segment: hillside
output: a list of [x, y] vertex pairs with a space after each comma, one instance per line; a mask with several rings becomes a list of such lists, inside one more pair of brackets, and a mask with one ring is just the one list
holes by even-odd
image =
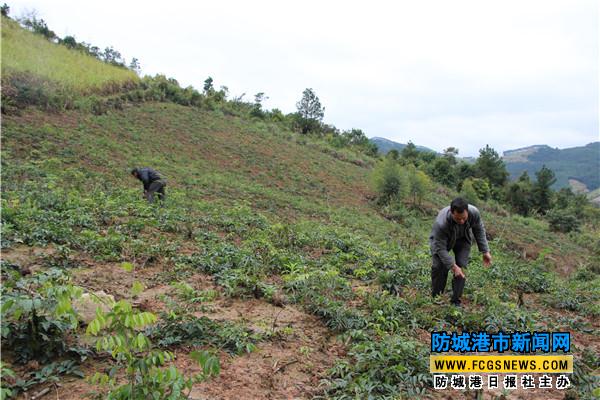
[[[390, 150], [394, 149], [400, 151], [407, 146], [404, 144], [392, 141], [391, 140], [379, 137], [374, 137], [369, 139], [373, 143], [377, 145], [378, 149], [381, 154], [387, 154]], [[431, 152], [435, 153], [435, 151], [426, 147], [417, 145], [416, 148], [420, 151]]]
[[8, 85], [32, 79], [36, 81], [38, 92], [46, 90], [63, 91], [76, 91], [88, 93], [115, 91], [139, 81], [137, 75], [130, 70], [99, 62], [96, 58], [54, 43], [50, 43], [47, 39], [21, 28], [15, 21], [2, 16], [2, 85], [5, 92]]
[[[304, 135], [270, 114], [257, 112], [254, 106], [188, 91], [194, 102], [187, 103], [172, 80], [157, 79], [164, 96], [149, 96], [160, 92], [145, 79], [110, 93], [94, 92], [94, 103], [106, 104], [102, 109], [80, 107], [47, 110], [42, 104], [7, 109], [2, 119], [2, 386], [24, 398], [41, 392], [63, 399], [93, 398], [128, 382], [127, 359], [141, 359], [137, 384], [124, 385], [125, 390], [156, 387], [157, 398], [185, 385], [183, 376], [203, 375], [184, 392], [202, 399], [369, 398], [384, 399], [425, 397], [446, 398], [448, 394], [433, 390], [429, 367], [430, 331], [571, 331], [575, 366], [569, 395], [591, 398], [600, 378], [594, 375], [600, 350], [600, 284], [597, 240], [599, 227], [589, 224], [570, 234], [549, 232], [547, 221], [510, 214], [495, 202], [480, 204], [495, 262], [487, 269], [473, 250], [463, 308], [450, 307], [447, 296], [432, 301], [428, 238], [435, 215], [457, 194], [442, 185], [432, 189], [418, 206], [398, 200], [392, 208], [379, 206], [369, 180], [378, 160], [350, 147], [334, 147], [318, 135]], [[142, 185], [128, 173], [133, 166], [152, 166], [167, 178], [167, 199], [162, 207], [148, 205], [142, 198]], [[516, 390], [517, 395], [558, 399], [565, 397], [565, 390]], [[83, 294], [116, 300], [95, 313], [96, 305], [83, 302]], [[456, 391], [454, 398], [470, 398], [473, 393]], [[77, 95], [84, 101], [92, 96], [83, 90]], [[11, 379], [3, 368], [10, 368], [17, 377]], [[84, 74], [87, 67], [68, 64]], [[118, 107], [105, 100], [119, 98]]]
[[594, 142], [584, 146], [562, 149], [552, 148], [546, 145], [538, 145], [504, 152], [503, 158], [512, 179], [517, 179], [526, 170], [531, 177], [545, 165], [555, 173], [557, 180], [553, 187], [556, 189], [564, 187], [570, 187], [569, 180], [572, 179], [584, 184], [588, 191], [592, 191], [600, 187], [600, 142]]

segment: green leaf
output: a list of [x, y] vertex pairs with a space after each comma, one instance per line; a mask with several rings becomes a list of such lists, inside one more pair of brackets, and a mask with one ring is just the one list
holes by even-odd
[[14, 300], [13, 299], [9, 299], [3, 302], [1, 310], [2, 314], [4, 314], [13, 306], [14, 302]]
[[132, 286], [132, 292], [134, 296], [136, 296], [143, 292], [144, 288], [143, 284], [141, 282], [137, 281], [135, 281]]
[[136, 344], [139, 349], [142, 350], [145, 348], [148, 343], [148, 341], [144, 334], [140, 332], [137, 336], [136, 339]]
[[96, 318], [89, 323], [87, 328], [86, 331], [87, 334], [95, 336], [99, 332], [100, 328], [100, 323], [98, 319]]
[[122, 263], [121, 264], [121, 268], [122, 268], [127, 272], [132, 272], [134, 268], [133, 264], [128, 262], [124, 262]]
[[193, 351], [189, 356], [198, 363], [203, 369], [204, 374], [208, 376], [214, 375], [218, 375], [220, 372], [220, 363], [218, 358], [212, 355], [206, 351]]
[[12, 391], [9, 389], [0, 387], [0, 400], [4, 400], [9, 398], [12, 397]]

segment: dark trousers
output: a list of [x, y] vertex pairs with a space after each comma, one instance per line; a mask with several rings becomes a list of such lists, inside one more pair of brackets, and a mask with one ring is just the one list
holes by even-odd
[[156, 194], [158, 198], [161, 203], [164, 201], [166, 196], [165, 191], [166, 182], [161, 180], [151, 182], [148, 189], [145, 193], [146, 200], [150, 203], [154, 203], [154, 194]]
[[[446, 286], [448, 274], [450, 271], [442, 264], [440, 259], [437, 255], [433, 255], [433, 262], [431, 275], [432, 279], [432, 296], [434, 297], [444, 292]], [[452, 250], [455, 256], [455, 262], [459, 267], [464, 268], [468, 265], [470, 250], [470, 244], [464, 240], [458, 240]], [[459, 305], [466, 279], [462, 278], [453, 277], [452, 284], [453, 293], [451, 301], [454, 304]]]

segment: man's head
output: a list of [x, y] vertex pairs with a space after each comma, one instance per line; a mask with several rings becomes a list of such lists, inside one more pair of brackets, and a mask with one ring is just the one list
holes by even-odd
[[464, 224], [468, 218], [468, 204], [465, 199], [458, 197], [451, 202], [450, 209], [452, 217], [455, 222], [460, 225]]
[[133, 177], [137, 178], [139, 177], [138, 173], [138, 169], [137, 168], [133, 168], [130, 172]]

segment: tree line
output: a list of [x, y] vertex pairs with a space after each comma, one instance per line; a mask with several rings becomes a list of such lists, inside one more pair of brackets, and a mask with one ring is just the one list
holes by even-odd
[[[479, 150], [479, 155], [473, 164], [457, 157], [460, 150], [454, 147], [446, 148], [441, 155], [431, 152], [418, 151], [414, 143], [410, 142], [402, 151], [391, 150], [378, 165], [373, 172], [374, 187], [378, 194], [378, 202], [385, 204], [389, 204], [399, 199], [407, 200], [413, 205], [421, 203], [416, 198], [422, 199], [432, 185], [427, 178], [415, 179], [416, 175], [424, 173], [435, 182], [455, 190], [472, 204], [477, 205], [491, 200], [504, 205], [512, 211], [523, 216], [540, 216], [547, 219], [552, 230], [563, 232], [578, 230], [584, 220], [598, 213], [588, 201], [585, 195], [573, 193], [568, 187], [555, 192], [551, 187], [556, 181], [555, 173], [544, 165], [536, 173], [533, 181], [526, 171], [515, 181], [510, 182], [505, 163], [497, 152], [488, 145]], [[417, 197], [411, 199], [409, 193]]]

